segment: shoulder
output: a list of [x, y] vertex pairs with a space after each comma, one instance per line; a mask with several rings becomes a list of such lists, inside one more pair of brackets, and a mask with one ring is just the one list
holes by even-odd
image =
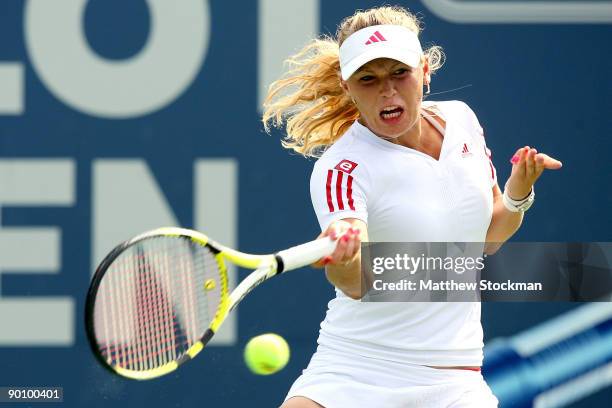
[[359, 174], [364, 172], [372, 155], [367, 154], [372, 150], [367, 144], [360, 141], [351, 128], [335, 143], [325, 150], [325, 151], [314, 164], [313, 174], [317, 172], [332, 170], [336, 170], [344, 172], [348, 174]]
[[448, 101], [428, 101], [427, 103], [423, 103], [423, 107], [434, 111], [438, 110], [439, 112], [446, 121], [451, 121], [459, 125], [470, 133], [475, 133], [483, 135], [483, 130], [475, 113], [467, 103], [459, 100], [452, 100]]
[[366, 173], [366, 169], [368, 161], [358, 152], [352, 151], [340, 152], [331, 152], [329, 151], [324, 154], [315, 162], [311, 177], [319, 177], [331, 171], [338, 171], [353, 176], [361, 176]]
[[337, 185], [351, 187], [353, 191], [357, 191], [365, 194], [370, 188], [370, 170], [368, 169], [371, 165], [372, 161], [367, 158], [360, 149], [329, 149], [315, 162], [310, 179], [310, 186], [311, 194], [324, 193], [323, 189], [327, 190]]
[[446, 101], [424, 101], [422, 105], [425, 109], [429, 109], [434, 111], [438, 111], [444, 116], [451, 116], [456, 117], [467, 116], [476, 119], [476, 115], [469, 105], [463, 101], [457, 100], [450, 100]]

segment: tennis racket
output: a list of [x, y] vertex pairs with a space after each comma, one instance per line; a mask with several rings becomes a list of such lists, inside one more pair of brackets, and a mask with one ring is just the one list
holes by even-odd
[[[119, 245], [109, 253], [96, 270], [87, 295], [85, 315], [88, 339], [94, 353], [104, 366], [120, 376], [140, 380], [152, 379], [169, 373], [196, 356], [212, 338], [228, 315], [249, 292], [266, 280], [283, 272], [308, 265], [333, 252], [337, 242], [329, 238], [320, 239], [269, 255], [257, 255], [247, 254], [228, 248], [213, 241], [203, 234], [192, 230], [171, 227], [157, 229], [140, 235]], [[229, 294], [226, 261], [254, 270]]]

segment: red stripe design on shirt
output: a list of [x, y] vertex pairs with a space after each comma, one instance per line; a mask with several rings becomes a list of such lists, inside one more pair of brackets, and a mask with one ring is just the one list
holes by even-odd
[[347, 180], [347, 192], [348, 204], [351, 210], [355, 210], [353, 197], [352, 196], [352, 187], [353, 177], [350, 175], [348, 175]]
[[344, 210], [344, 206], [342, 196], [342, 187], [343, 173], [338, 171], [337, 173], [336, 190], [336, 197], [339, 210]]
[[329, 209], [330, 212], [334, 212], [334, 208], [332, 200], [331, 191], [331, 185], [333, 174], [333, 170], [329, 169], [331, 170], [328, 170], [326, 186], [326, 193], [327, 201]]
[[484, 147], [485, 153], [489, 160], [489, 162], [491, 170], [491, 176], [494, 181], [495, 178], [495, 170], [492, 161], [492, 154], [490, 150], [485, 145]]

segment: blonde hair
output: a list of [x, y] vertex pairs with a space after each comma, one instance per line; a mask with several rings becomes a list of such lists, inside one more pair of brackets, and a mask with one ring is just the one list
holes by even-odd
[[[352, 34], [371, 25], [400, 25], [408, 28], [418, 35], [421, 30], [421, 23], [415, 15], [400, 6], [384, 6], [363, 11], [358, 11], [353, 15], [344, 19], [338, 27], [335, 39], [328, 36], [313, 40], [300, 51], [285, 61], [290, 68], [284, 77], [271, 84], [264, 102], [264, 111], [262, 119], [266, 131], [270, 132], [270, 126], [282, 127], [285, 122], [287, 135], [282, 142], [283, 146], [305, 156], [317, 157], [330, 145], [339, 139], [360, 115], [349, 95], [342, 89], [340, 79], [339, 46]], [[428, 60], [432, 75], [444, 63], [444, 55], [440, 46], [432, 46], [423, 52]]]

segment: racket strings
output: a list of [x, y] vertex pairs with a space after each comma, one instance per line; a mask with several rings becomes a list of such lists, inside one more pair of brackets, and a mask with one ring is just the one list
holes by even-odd
[[[211, 250], [182, 237], [152, 237], [137, 243], [120, 254], [109, 267], [100, 284], [94, 311], [94, 325], [99, 351], [109, 365], [139, 371], [151, 370], [177, 360], [187, 352], [192, 345], [200, 339], [214, 317], [222, 298], [221, 290], [222, 268]], [[217, 284], [210, 286], [211, 281]]]

